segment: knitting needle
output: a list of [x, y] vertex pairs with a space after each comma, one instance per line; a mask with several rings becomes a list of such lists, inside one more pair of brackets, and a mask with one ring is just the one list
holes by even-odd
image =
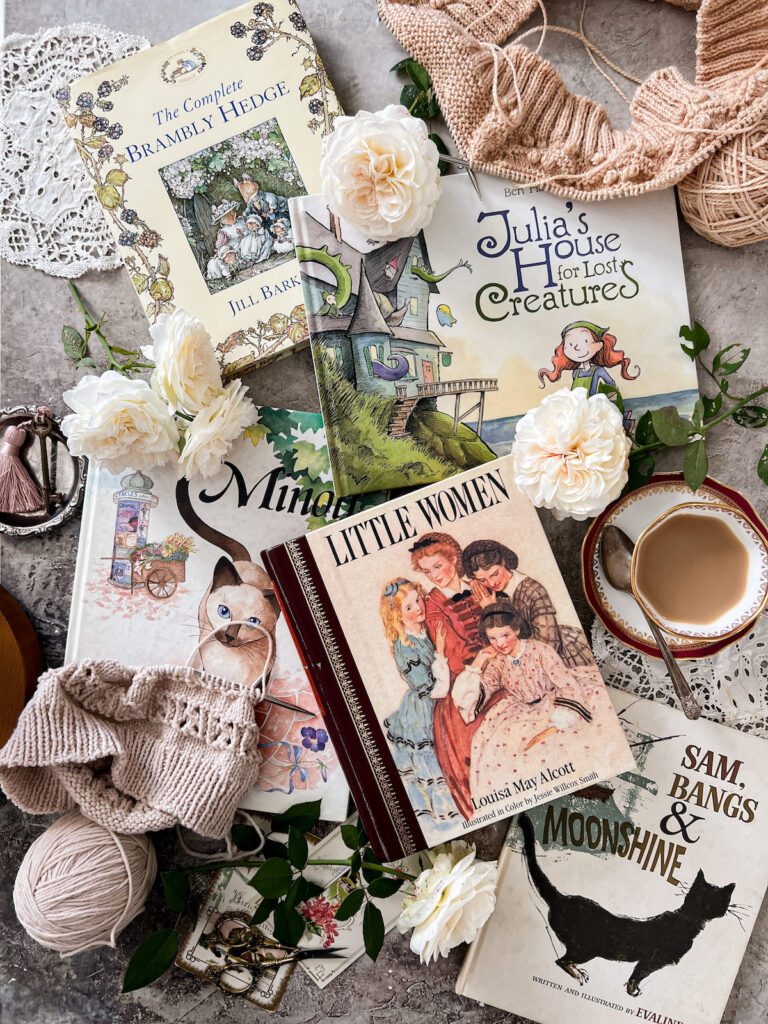
[[440, 154], [439, 159], [452, 165], [458, 170], [466, 172], [481, 204], [483, 200], [481, 192], [474, 172], [470, 165], [463, 159], [444, 154]]
[[[261, 701], [273, 704], [287, 710], [310, 717], [318, 717], [318, 713], [297, 705], [292, 704], [279, 698], [272, 696], [265, 692], [260, 698]], [[190, 667], [189, 671], [191, 671], [197, 675], [203, 676], [206, 674], [203, 669], [195, 667]]]
[[316, 717], [318, 712], [313, 712], [305, 708], [301, 707], [271, 696], [269, 694], [265, 694], [261, 699], [266, 702], [273, 704], [284, 709], [293, 711], [300, 714], [303, 714], [309, 717]]

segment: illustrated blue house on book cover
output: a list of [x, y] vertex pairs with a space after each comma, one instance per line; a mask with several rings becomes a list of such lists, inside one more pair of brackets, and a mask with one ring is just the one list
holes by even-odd
[[[626, 422], [631, 425], [645, 409], [671, 403], [688, 410], [697, 397], [695, 367], [680, 349], [678, 332], [688, 315], [673, 196], [664, 194], [583, 206], [531, 189], [511, 189], [494, 179], [482, 178], [483, 195], [489, 197], [481, 209], [465, 175], [447, 178], [433, 222], [415, 236], [384, 243], [372, 241], [329, 212], [323, 196], [297, 197], [290, 204], [315, 367], [336, 488], [345, 494], [430, 483], [509, 452], [518, 418], [559, 386], [586, 387], [623, 404]], [[580, 259], [584, 252], [601, 253], [602, 259]], [[575, 350], [584, 335], [585, 355]]]

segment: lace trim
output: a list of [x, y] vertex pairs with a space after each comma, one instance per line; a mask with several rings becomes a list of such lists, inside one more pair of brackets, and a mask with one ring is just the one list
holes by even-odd
[[12, 34], [0, 43], [0, 152], [0, 256], [11, 263], [30, 266], [59, 277], [77, 277], [89, 270], [113, 269], [123, 264], [63, 120], [55, 92], [90, 73], [149, 46], [148, 39], [88, 23], [79, 23], [68, 26], [55, 27], [33, 35]]
[[[682, 669], [703, 709], [704, 716], [711, 720], [768, 738], [768, 616], [761, 615], [750, 633], [711, 658], [681, 662]], [[645, 656], [623, 645], [611, 635], [598, 620], [592, 626], [592, 644], [595, 657], [606, 682], [610, 685], [644, 698], [678, 706], [662, 662]]]

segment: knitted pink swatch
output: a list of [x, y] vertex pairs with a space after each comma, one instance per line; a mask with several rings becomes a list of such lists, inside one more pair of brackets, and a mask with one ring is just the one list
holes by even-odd
[[257, 780], [261, 758], [253, 697], [248, 687], [179, 667], [130, 668], [111, 661], [88, 661], [47, 672], [41, 677], [37, 691], [21, 715], [13, 735], [0, 752], [0, 783], [7, 796], [21, 809], [34, 813], [52, 813], [79, 807], [83, 814], [114, 832], [130, 834], [169, 828], [177, 822], [204, 836], [223, 838], [229, 833], [240, 796]]
[[[589, 98], [571, 93], [554, 67], [523, 45], [502, 45], [537, 9], [537, 0], [377, 0], [381, 17], [399, 41], [430, 73], [445, 119], [463, 156], [478, 169], [526, 183], [541, 183], [554, 193], [581, 200], [635, 194], [677, 183], [729, 140], [768, 118], [768, 0], [701, 0], [697, 21], [697, 63], [695, 84], [687, 81], [674, 67], [655, 71], [637, 90], [631, 105], [632, 123], [627, 131], [613, 129], [604, 108]], [[697, 3], [683, 0], [679, 5], [692, 9]]]

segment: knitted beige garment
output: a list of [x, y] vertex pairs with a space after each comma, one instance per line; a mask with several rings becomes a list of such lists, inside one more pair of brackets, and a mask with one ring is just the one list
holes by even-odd
[[33, 813], [52, 813], [79, 807], [83, 814], [115, 832], [128, 834], [159, 830], [179, 823], [204, 836], [223, 838], [231, 827], [239, 799], [258, 777], [260, 760], [253, 699], [248, 687], [179, 667], [130, 668], [111, 661], [86, 661], [45, 673], [10, 738], [0, 752], [0, 784], [8, 797], [21, 809]]
[[[398, 40], [429, 71], [447, 124], [462, 154], [476, 168], [526, 183], [541, 183], [554, 193], [583, 200], [635, 194], [677, 183], [732, 137], [743, 133], [768, 116], [768, 0], [700, 0], [697, 19], [697, 62], [695, 83], [688, 82], [675, 67], [655, 71], [637, 90], [631, 104], [632, 122], [628, 130], [613, 129], [605, 109], [591, 99], [571, 93], [554, 67], [523, 44], [502, 45], [537, 10], [537, 0], [377, 0], [380, 16]], [[681, 0], [680, 7], [695, 8], [693, 0]]]

